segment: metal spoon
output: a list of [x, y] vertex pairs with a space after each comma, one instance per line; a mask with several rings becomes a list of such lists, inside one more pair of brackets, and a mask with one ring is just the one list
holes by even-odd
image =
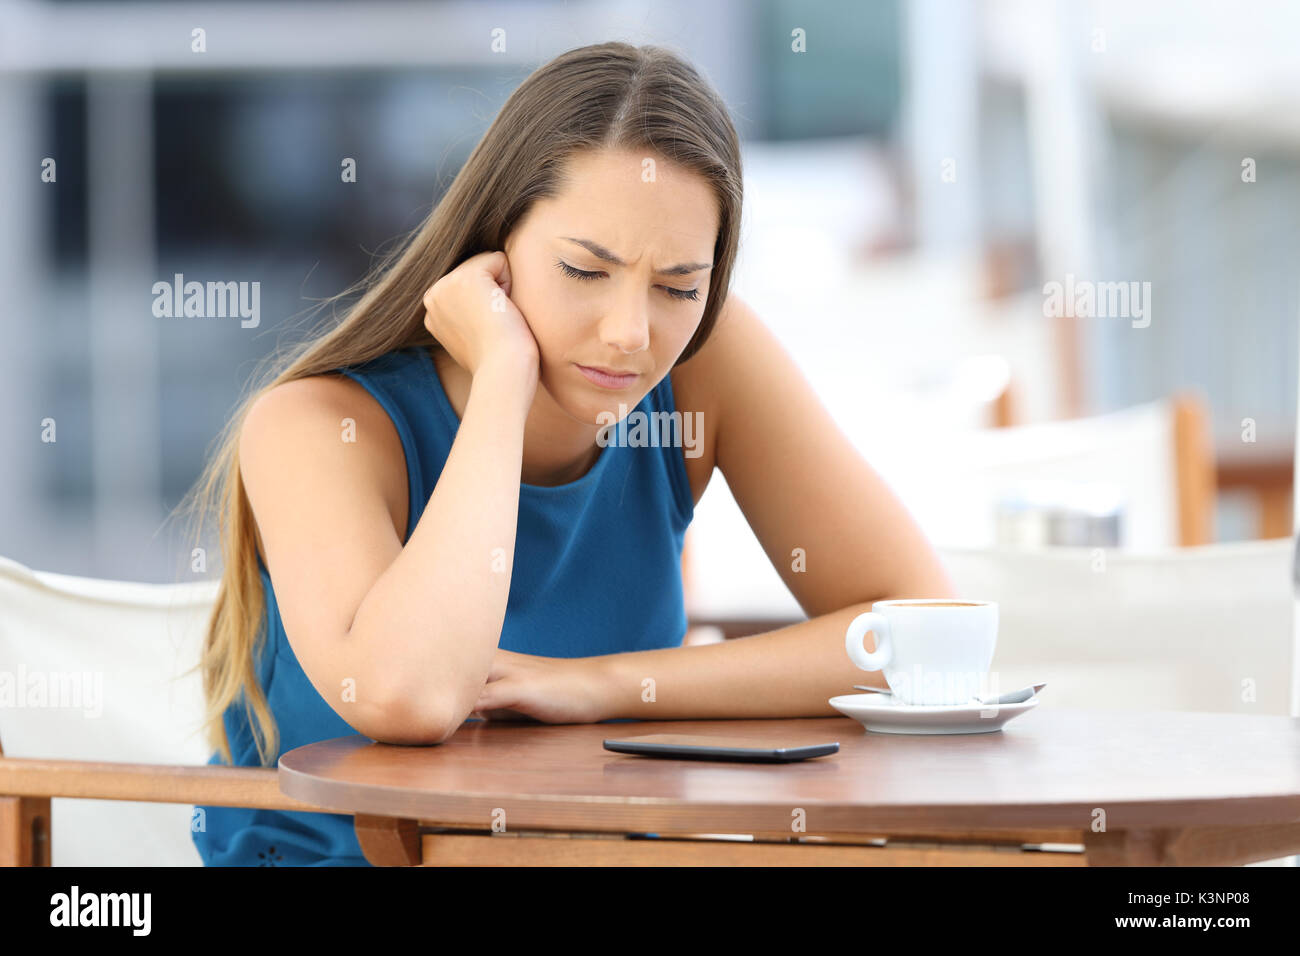
[[[1027, 701], [1047, 685], [1043, 681], [1021, 689], [1005, 693], [991, 701], [977, 697], [972, 698], [977, 702], [988, 705], [1017, 703]], [[864, 685], [853, 685], [855, 689], [892, 696], [892, 691], [887, 688], [881, 688]]]

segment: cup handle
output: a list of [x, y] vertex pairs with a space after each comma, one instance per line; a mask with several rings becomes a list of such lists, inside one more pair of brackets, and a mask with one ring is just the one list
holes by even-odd
[[[892, 655], [892, 643], [888, 622], [884, 615], [874, 612], [867, 612], [858, 616], [851, 622], [846, 635], [846, 649], [849, 656], [860, 669], [871, 671], [880, 670], [887, 666]], [[863, 645], [863, 639], [868, 631], [873, 631], [876, 636], [876, 651], [871, 653], [866, 652]]]

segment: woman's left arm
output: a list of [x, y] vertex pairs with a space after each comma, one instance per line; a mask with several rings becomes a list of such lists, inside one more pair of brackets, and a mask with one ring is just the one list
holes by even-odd
[[[826, 701], [860, 683], [885, 687], [881, 673], [860, 671], [848, 658], [844, 645], [848, 624], [877, 601], [895, 598], [956, 596], [940, 559], [900, 500], [845, 436], [785, 349], [746, 304], [731, 295], [707, 344], [683, 367], [710, 389], [717, 463], [756, 537], [809, 620], [771, 632], [713, 644], [624, 653], [582, 660], [598, 672], [601, 718], [657, 719], [817, 716], [838, 714]], [[653, 679], [653, 695], [645, 693], [646, 679]]]

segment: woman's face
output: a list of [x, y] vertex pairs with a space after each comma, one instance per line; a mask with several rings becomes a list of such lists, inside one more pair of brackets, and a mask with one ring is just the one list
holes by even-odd
[[[695, 332], [704, 313], [719, 221], [715, 194], [704, 179], [658, 157], [628, 152], [601, 151], [577, 153], [567, 166], [568, 182], [559, 196], [535, 203], [504, 244], [511, 276], [511, 299], [524, 315], [538, 343], [541, 361], [540, 382], [562, 410], [579, 421], [594, 425], [610, 421], [596, 417], [602, 412], [630, 411], [668, 372]], [[584, 373], [581, 366], [636, 373], [632, 379], [603, 386]]]

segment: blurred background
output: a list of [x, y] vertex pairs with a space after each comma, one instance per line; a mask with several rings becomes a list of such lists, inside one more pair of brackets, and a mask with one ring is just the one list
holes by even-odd
[[[1297, 396], [1297, 210], [1300, 206], [1300, 9], [1282, 2], [1239, 6], [1213, 2], [795, 2], [788, 0], [460, 3], [0, 2], [0, 265], [6, 297], [0, 370], [0, 554], [41, 570], [157, 582], [176, 578], [178, 538], [164, 520], [189, 487], [258, 361], [279, 342], [309, 334], [312, 304], [349, 286], [385, 248], [425, 217], [510, 92], [534, 67], [567, 48], [610, 39], [666, 44], [692, 59], [728, 102], [745, 147], [746, 209], [736, 289], [780, 336], [859, 450], [884, 474], [940, 546], [1080, 545], [1137, 550], [1290, 536]], [[688, 535], [688, 585], [700, 615], [798, 612], [716, 474]], [[152, 285], [188, 280], [260, 282], [260, 321], [154, 316]], [[341, 182], [342, 158], [356, 159], [357, 182]]]

